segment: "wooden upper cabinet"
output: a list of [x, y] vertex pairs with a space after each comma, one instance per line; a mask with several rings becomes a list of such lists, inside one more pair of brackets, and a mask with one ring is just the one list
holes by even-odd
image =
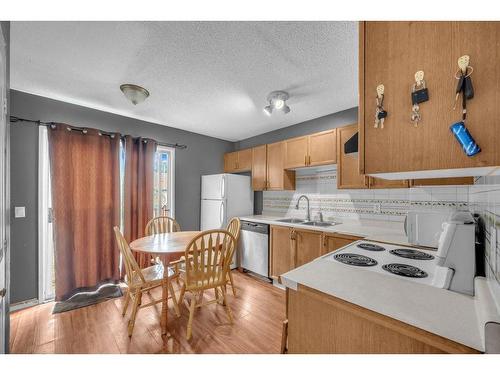
[[370, 189], [375, 189], [400, 188], [409, 188], [410, 186], [410, 180], [390, 180], [378, 178], [370, 177], [369, 180], [369, 185]]
[[446, 178], [424, 179], [420, 179], [410, 180], [410, 187], [423, 186], [447, 185], [474, 185], [474, 177], [457, 177], [455, 178]]
[[252, 148], [246, 149], [233, 152], [225, 153], [224, 156], [224, 172], [228, 173], [235, 172], [242, 172], [251, 171], [252, 167]]
[[265, 190], [267, 186], [267, 145], [263, 145], [252, 148], [252, 189], [258, 191]]
[[295, 190], [295, 171], [289, 171], [284, 169], [285, 147], [285, 142], [278, 142], [267, 145], [267, 183], [266, 190]]
[[292, 246], [296, 246], [293, 252], [295, 255], [295, 266], [294, 268], [310, 262], [315, 259], [322, 255], [323, 239], [324, 234], [321, 232], [304, 230], [300, 229], [296, 229], [292, 237]]
[[237, 170], [238, 156], [238, 152], [230, 152], [224, 154], [224, 172], [229, 173], [229, 172], [233, 172]]
[[238, 151], [238, 171], [251, 171], [252, 167], [252, 148], [248, 148], [250, 149], [246, 149]]
[[334, 164], [337, 162], [337, 154], [336, 129], [329, 130], [301, 137], [285, 140], [285, 168], [289, 169], [296, 168]]
[[[498, 121], [500, 114], [500, 70], [495, 68], [495, 62], [500, 61], [500, 22], [406, 22], [362, 22], [360, 28], [360, 104], [359, 108], [360, 130], [360, 170], [366, 174], [462, 168], [500, 165], [500, 134]], [[458, 68], [456, 59], [465, 54], [469, 55], [474, 71], [471, 77], [474, 87], [475, 97], [467, 102], [467, 117], [466, 126], [483, 151], [473, 157], [466, 156], [448, 127], [461, 119], [460, 103], [453, 109], [457, 81], [454, 77]], [[410, 89], [413, 83], [415, 72], [424, 70], [426, 86], [429, 91], [429, 101], [420, 104], [421, 121], [417, 128], [410, 123], [411, 107]], [[388, 113], [383, 130], [374, 128], [376, 86], [380, 84], [385, 86], [384, 107]]]
[[308, 136], [299, 137], [290, 139], [284, 141], [285, 149], [285, 159], [284, 168], [294, 168], [303, 167], [307, 166], [308, 158]]
[[272, 278], [277, 279], [282, 274], [287, 272], [295, 267], [295, 256], [292, 247], [292, 228], [288, 227], [277, 226], [271, 225], [270, 230], [270, 274]]
[[337, 147], [336, 140], [337, 130], [335, 129], [326, 131], [310, 135], [309, 137], [308, 150], [308, 166], [314, 166], [332, 164], [337, 163]]
[[337, 129], [337, 151], [338, 155], [337, 172], [337, 188], [353, 188], [357, 189], [368, 188], [368, 177], [359, 173], [358, 160], [358, 154], [346, 154], [344, 151], [344, 145], [350, 138], [358, 132], [358, 124], [353, 124]]

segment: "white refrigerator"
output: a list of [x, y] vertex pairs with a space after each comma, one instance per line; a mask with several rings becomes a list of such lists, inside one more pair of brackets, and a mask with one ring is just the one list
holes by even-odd
[[247, 176], [231, 174], [202, 175], [201, 198], [201, 218], [200, 222], [201, 230], [219, 229], [225, 228], [229, 220], [233, 217], [237, 217], [253, 214], [253, 192], [251, 186], [251, 177]]

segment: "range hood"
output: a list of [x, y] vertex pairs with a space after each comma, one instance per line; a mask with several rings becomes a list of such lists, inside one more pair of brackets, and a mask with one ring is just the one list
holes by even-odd
[[344, 145], [344, 152], [346, 155], [357, 156], [358, 154], [358, 132], [356, 132], [353, 136], [346, 141]]

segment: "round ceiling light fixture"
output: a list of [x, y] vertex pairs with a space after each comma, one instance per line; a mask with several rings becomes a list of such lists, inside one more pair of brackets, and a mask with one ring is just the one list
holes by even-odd
[[285, 103], [289, 98], [289, 93], [282, 91], [273, 91], [268, 95], [267, 100], [270, 104], [264, 107], [264, 111], [268, 116], [272, 116], [273, 111], [280, 111], [285, 114], [290, 112], [290, 107]]
[[121, 86], [120, 84], [120, 89], [128, 100], [129, 100], [135, 105], [142, 103], [145, 99], [149, 97], [149, 91], [144, 88], [140, 86], [132, 84], [122, 84]]

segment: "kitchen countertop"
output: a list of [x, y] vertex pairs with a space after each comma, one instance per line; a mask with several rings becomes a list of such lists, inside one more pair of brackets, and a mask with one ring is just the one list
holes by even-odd
[[285, 218], [282, 216], [258, 215], [240, 216], [241, 220], [251, 221], [268, 224], [298, 228], [318, 231], [323, 232], [344, 234], [362, 237], [367, 240], [392, 243], [404, 246], [415, 246], [408, 243], [407, 237], [404, 231], [404, 226], [402, 222], [395, 222], [379, 220], [373, 220], [359, 219], [359, 220], [344, 218], [340, 219], [341, 223], [339, 224], [327, 227], [317, 227], [293, 223], [285, 223], [276, 221]]
[[[479, 277], [475, 279], [475, 296], [466, 295], [374, 272], [368, 272], [364, 269], [326, 260], [321, 257], [313, 261], [281, 275], [281, 281], [287, 287], [296, 290], [299, 283], [300, 284], [433, 333], [483, 352], [486, 350], [485, 327], [486, 322], [500, 322], [500, 312], [495, 304], [486, 279]], [[241, 220], [327, 232], [352, 235], [362, 237], [366, 240], [384, 242], [407, 246], [415, 246], [408, 243], [404, 230], [403, 223], [377, 220], [367, 220], [341, 219], [342, 223], [329, 227], [314, 227], [293, 223], [277, 222], [284, 216], [258, 215], [240, 217]], [[492, 340], [499, 341], [500, 337], [495, 336]]]
[[485, 352], [485, 322], [500, 321], [499, 316], [484, 278], [475, 278], [476, 296], [470, 296], [426, 285], [373, 272], [368, 272], [364, 269], [326, 260], [321, 257], [309, 263], [281, 275], [281, 281], [286, 287], [296, 290], [299, 283], [300, 284], [395, 319], [470, 347]]

